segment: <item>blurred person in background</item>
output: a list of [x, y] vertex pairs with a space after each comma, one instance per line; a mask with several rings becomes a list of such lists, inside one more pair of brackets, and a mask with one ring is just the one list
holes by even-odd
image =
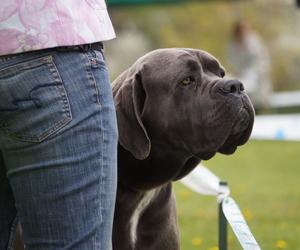
[[272, 86], [270, 78], [270, 60], [267, 48], [265, 46], [259, 36], [251, 30], [250, 26], [242, 20], [238, 20], [233, 26], [232, 37], [227, 49], [228, 56], [227, 54], [229, 64], [232, 70], [232, 74], [243, 82], [246, 91], [249, 95], [251, 99], [256, 111], [269, 107], [270, 94], [272, 93]]
[[104, 0], [23, 0], [19, 1], [1, 0], [0, 5], [0, 249], [11, 249], [16, 226], [20, 220], [23, 231], [23, 238], [27, 249], [60, 250], [108, 250], [112, 249], [112, 229], [117, 183], [117, 149], [118, 135], [115, 110], [108, 74], [103, 54], [102, 41], [113, 39], [115, 35]]

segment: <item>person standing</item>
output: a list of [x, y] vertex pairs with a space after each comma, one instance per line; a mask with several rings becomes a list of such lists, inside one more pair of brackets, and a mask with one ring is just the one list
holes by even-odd
[[246, 91], [249, 95], [256, 110], [268, 107], [272, 90], [272, 86], [270, 78], [270, 60], [268, 51], [264, 44], [258, 35], [250, 29], [250, 26], [245, 21], [239, 20], [233, 25], [232, 38], [227, 48], [228, 60], [232, 70], [232, 73], [244, 83]]
[[106, 64], [104, 59], [102, 41], [113, 39], [115, 35], [104, 0], [1, 0], [0, 5], [0, 249], [11, 249], [16, 225], [20, 222], [26, 249], [50, 250], [54, 249], [107, 250], [111, 249], [112, 229], [117, 180], [117, 147], [118, 135], [115, 110]]

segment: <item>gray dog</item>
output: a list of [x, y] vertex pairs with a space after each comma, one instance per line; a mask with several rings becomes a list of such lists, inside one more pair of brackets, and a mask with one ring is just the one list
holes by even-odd
[[200, 161], [210, 159], [218, 152], [225, 154], [233, 154], [238, 146], [244, 144], [248, 140], [253, 126], [254, 116], [253, 108], [241, 82], [234, 80], [224, 80], [225, 72], [219, 61], [205, 51], [190, 49], [160, 49], [145, 55], [119, 76], [113, 83], [113, 91], [117, 114], [119, 131], [118, 178], [118, 189], [113, 232], [113, 250], [176, 250], [180, 248], [176, 215], [175, 201], [171, 183], [183, 177], [193, 170]]

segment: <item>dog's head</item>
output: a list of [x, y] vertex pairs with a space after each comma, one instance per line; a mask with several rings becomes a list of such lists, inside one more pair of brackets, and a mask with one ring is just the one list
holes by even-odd
[[252, 130], [254, 118], [254, 110], [241, 82], [237, 80], [225, 78], [225, 71], [216, 58], [204, 51], [192, 49], [174, 49], [156, 50], [147, 54], [141, 58], [131, 67], [115, 80], [113, 89], [117, 114], [119, 130], [119, 142], [126, 149], [132, 153], [134, 157], [141, 160], [147, 158], [151, 150], [151, 141], [159, 142], [172, 148], [181, 150], [200, 159], [209, 159], [217, 152], [232, 154], [238, 146], [244, 144], [248, 139]]

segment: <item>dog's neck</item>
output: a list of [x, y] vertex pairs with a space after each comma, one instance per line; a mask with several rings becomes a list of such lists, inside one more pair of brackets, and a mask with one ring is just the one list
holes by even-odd
[[160, 186], [172, 181], [178, 180], [188, 174], [200, 161], [200, 159], [193, 157], [182, 150], [174, 148], [163, 147], [153, 142], [150, 154], [145, 160], [138, 160], [134, 158], [132, 154], [119, 145], [118, 169], [119, 183], [124, 187], [140, 190], [149, 190]]

